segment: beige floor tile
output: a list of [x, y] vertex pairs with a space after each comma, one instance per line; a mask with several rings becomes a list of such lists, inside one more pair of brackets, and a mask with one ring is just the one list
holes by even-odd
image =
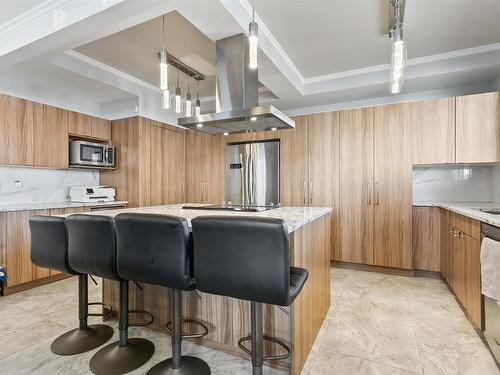
[[323, 351], [316, 354], [316, 357], [310, 373], [316, 375], [350, 375], [354, 374], [363, 375], [414, 375], [415, 373], [392, 367], [355, 357], [345, 355], [338, 353], [332, 353], [327, 351]]
[[391, 323], [366, 316], [344, 314], [338, 310], [330, 321], [319, 348], [331, 352], [336, 352], [364, 359], [413, 372], [421, 373], [420, 357], [417, 348], [414, 331], [412, 325], [402, 324], [396, 321]]

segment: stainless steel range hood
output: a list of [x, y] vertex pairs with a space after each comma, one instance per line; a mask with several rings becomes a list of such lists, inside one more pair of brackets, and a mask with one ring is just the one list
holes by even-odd
[[211, 134], [232, 133], [241, 133], [251, 131], [259, 131], [295, 128], [295, 122], [271, 105], [263, 106], [258, 106], [258, 70], [249, 68], [248, 45], [248, 38], [243, 33], [234, 36], [216, 41], [217, 66], [216, 71], [216, 113], [206, 114], [178, 119], [178, 124], [187, 128], [191, 128]]

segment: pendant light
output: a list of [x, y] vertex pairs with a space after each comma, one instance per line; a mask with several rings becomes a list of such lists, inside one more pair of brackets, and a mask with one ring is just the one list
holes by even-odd
[[252, 5], [252, 22], [249, 23], [249, 68], [252, 69], [257, 69], [258, 65], [257, 61], [258, 55], [258, 25], [255, 21], [255, 0], [253, 0]]
[[400, 92], [404, 83], [404, 71], [406, 63], [406, 45], [403, 38], [403, 26], [401, 4], [401, 0], [391, 0], [391, 7], [392, 5], [394, 15], [393, 24], [390, 29], [389, 34], [392, 39], [391, 64], [390, 89], [392, 94], [396, 94]]
[[201, 102], [199, 96], [199, 82], [197, 79], [197, 98], [195, 102], [195, 116], [200, 116], [201, 112]]
[[187, 117], [191, 117], [192, 115], [192, 97], [190, 91], [189, 80], [190, 82], [190, 78], [188, 75], [188, 81], [186, 97], [185, 102], [185, 116]]
[[165, 15], [163, 15], [162, 20], [162, 50], [160, 53], [160, 88], [162, 91], [162, 104], [163, 108], [168, 109], [170, 108], [170, 94], [168, 86], [168, 70], [167, 53], [165, 49]]
[[181, 105], [181, 90], [179, 84], [179, 72], [177, 69], [177, 85], [175, 91], [175, 113], [181, 113], [182, 110]]

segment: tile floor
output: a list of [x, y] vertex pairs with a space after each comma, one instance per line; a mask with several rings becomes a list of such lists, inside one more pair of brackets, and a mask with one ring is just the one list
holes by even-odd
[[[417, 374], [500, 375], [499, 371], [491, 355], [473, 329], [444, 283], [438, 280], [423, 278], [411, 278], [332, 268], [332, 306], [304, 368], [303, 375], [346, 374], [406, 375]], [[54, 356], [49, 349], [51, 341], [61, 333], [75, 327], [76, 307], [76, 277], [0, 299], [0, 374], [90, 374], [87, 363], [95, 351], [72, 357]], [[251, 373], [249, 361], [189, 343], [185, 341], [183, 345], [184, 353], [199, 356], [208, 362], [214, 375], [235, 375]], [[148, 364], [131, 374], [143, 374], [153, 365], [171, 354], [168, 336], [144, 329], [130, 328], [130, 336], [143, 336], [153, 341], [156, 348], [155, 354]], [[91, 300], [97, 300], [100, 296], [100, 289], [89, 283]], [[282, 373], [266, 367], [265, 375], [282, 375]]]

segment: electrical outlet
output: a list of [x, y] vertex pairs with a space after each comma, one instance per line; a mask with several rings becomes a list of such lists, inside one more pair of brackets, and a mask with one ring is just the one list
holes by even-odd
[[13, 183], [14, 181], [14, 186], [17, 188], [22, 188], [23, 186], [22, 181], [18, 180], [14, 180]]

